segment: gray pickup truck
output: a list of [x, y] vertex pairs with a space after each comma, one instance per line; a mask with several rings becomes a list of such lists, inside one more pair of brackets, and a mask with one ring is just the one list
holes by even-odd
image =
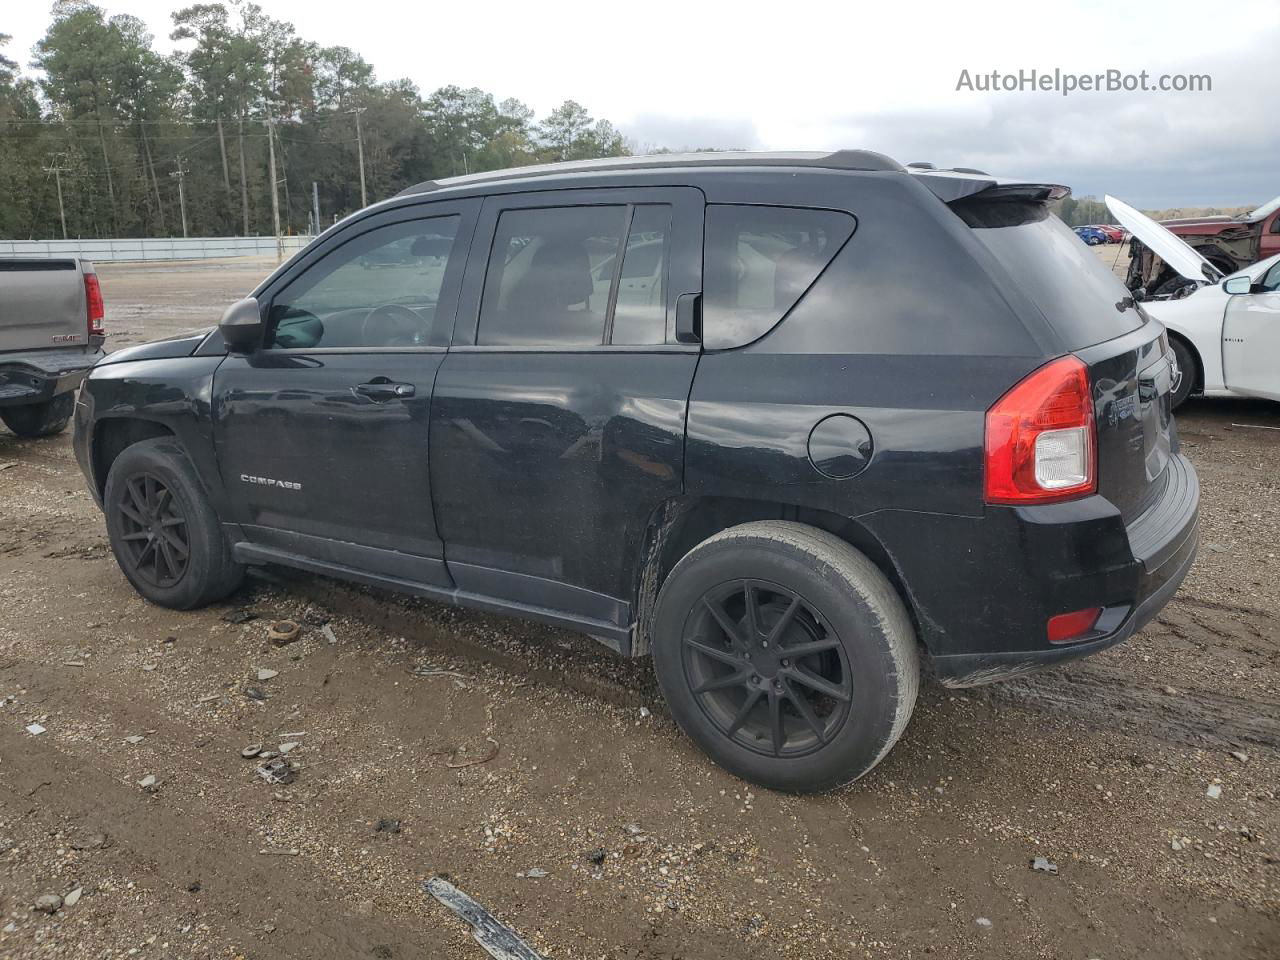
[[0, 421], [21, 438], [50, 436], [64, 429], [74, 410], [74, 392], [90, 368], [104, 355], [104, 303], [93, 263], [78, 259], [36, 259], [0, 258]]

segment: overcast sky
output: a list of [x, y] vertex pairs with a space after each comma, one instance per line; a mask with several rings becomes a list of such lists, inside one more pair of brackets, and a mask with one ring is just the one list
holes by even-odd
[[[1234, 0], [1229, 9], [1194, 0], [1062, 0], [1049, 6], [1018, 2], [911, 2], [883, 4], [671, 0], [445, 3], [411, 4], [389, 0], [260, 0], [268, 14], [292, 22], [306, 40], [351, 46], [373, 64], [380, 81], [408, 77], [425, 93], [445, 84], [482, 87], [499, 98], [517, 96], [542, 114], [567, 98], [576, 99], [642, 146], [813, 149], [860, 147], [879, 150], [901, 160], [973, 166], [998, 174], [1065, 183], [1079, 196], [1111, 192], [1141, 207], [1259, 204], [1280, 193], [1280, 8], [1276, 0]], [[1042, 71], [1210, 74], [1213, 91], [1205, 93], [986, 93], [955, 90], [961, 75], [1034, 69]], [[25, 63], [47, 24], [49, 11], [38, 2], [8, 4], [0, 30], [15, 35], [7, 55]], [[106, 0], [108, 13], [132, 13], [150, 24], [160, 49], [171, 49], [169, 12], [184, 4], [162, 0]]]

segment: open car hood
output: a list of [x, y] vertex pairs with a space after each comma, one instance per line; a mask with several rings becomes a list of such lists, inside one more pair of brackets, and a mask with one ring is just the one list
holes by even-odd
[[1242, 220], [1246, 222], [1253, 223], [1263, 220], [1278, 209], [1280, 209], [1280, 196], [1278, 196], [1240, 218]]
[[1167, 264], [1184, 278], [1199, 282], [1217, 283], [1224, 275], [1183, 240], [1158, 223], [1122, 201], [1108, 195], [1104, 199], [1108, 208], [1122, 226], [1139, 239]]

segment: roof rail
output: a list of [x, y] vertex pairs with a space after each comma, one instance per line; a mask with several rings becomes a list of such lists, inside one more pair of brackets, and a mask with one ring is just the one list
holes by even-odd
[[917, 161], [915, 162], [908, 162], [907, 167], [911, 169], [926, 170], [933, 170], [937, 169], [935, 164], [929, 162]]
[[886, 155], [873, 151], [857, 149], [844, 149], [828, 154], [811, 165], [825, 168], [851, 170], [905, 172], [905, 168], [899, 163]]
[[398, 196], [426, 193], [437, 190], [499, 180], [523, 180], [568, 174], [677, 167], [756, 166], [787, 166], [856, 171], [906, 172], [905, 168], [888, 156], [873, 151], [849, 149], [824, 154], [815, 152], [719, 152], [711, 151], [687, 154], [662, 154], [543, 164], [491, 171], [425, 182], [406, 188]]

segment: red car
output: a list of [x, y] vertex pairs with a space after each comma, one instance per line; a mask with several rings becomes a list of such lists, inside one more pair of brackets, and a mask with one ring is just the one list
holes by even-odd
[[1119, 226], [1100, 224], [1095, 227], [1107, 236], [1107, 242], [1116, 244], [1121, 243], [1125, 240], [1127, 235], [1125, 231]]
[[[1280, 252], [1280, 195], [1267, 203], [1240, 217], [1220, 216], [1166, 220], [1161, 222], [1168, 230], [1184, 240], [1225, 275], [1229, 275], [1251, 264]], [[1188, 282], [1165, 264], [1135, 238], [1130, 247], [1130, 264], [1126, 282], [1130, 289], [1144, 288], [1151, 294], [1172, 293], [1170, 286], [1182, 286]]]

